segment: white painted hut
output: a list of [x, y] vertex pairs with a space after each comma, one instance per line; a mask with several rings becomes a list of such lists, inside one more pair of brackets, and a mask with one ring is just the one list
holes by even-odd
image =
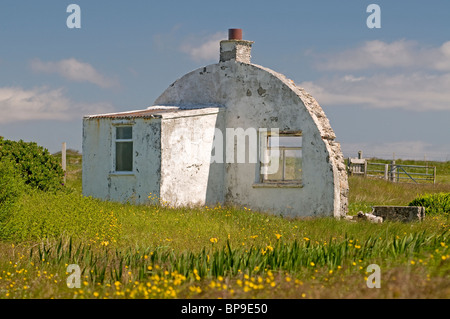
[[175, 206], [230, 204], [292, 217], [313, 216], [342, 216], [346, 214], [348, 201], [348, 182], [343, 156], [327, 117], [315, 99], [292, 81], [280, 74], [250, 62], [252, 42], [241, 39], [241, 29], [229, 29], [229, 39], [220, 42], [220, 61], [188, 73], [169, 86], [157, 99], [151, 107], [141, 110], [118, 113], [84, 116], [83, 121], [83, 194], [107, 200], [138, 203], [147, 203], [149, 193], [166, 203]]

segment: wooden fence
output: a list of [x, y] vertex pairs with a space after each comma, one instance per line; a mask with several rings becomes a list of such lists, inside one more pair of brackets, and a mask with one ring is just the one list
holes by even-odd
[[382, 163], [372, 162], [365, 159], [357, 158], [348, 158], [348, 171], [350, 175], [360, 175], [365, 177], [378, 178], [384, 179], [393, 182], [402, 182], [425, 183], [431, 183], [435, 184], [436, 180], [436, 166], [428, 166], [410, 165], [396, 164], [394, 160], [390, 163]]

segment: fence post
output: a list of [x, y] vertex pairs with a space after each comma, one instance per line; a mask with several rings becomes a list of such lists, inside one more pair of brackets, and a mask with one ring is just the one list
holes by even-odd
[[385, 180], [389, 180], [388, 171], [389, 173], [389, 164], [385, 164], [384, 173], [384, 178]]
[[62, 159], [62, 168], [64, 172], [64, 186], [66, 183], [66, 142], [63, 142], [62, 145], [61, 157]]
[[352, 175], [353, 171], [352, 173], [351, 165], [351, 161], [349, 156], [347, 162], [347, 166], [348, 174], [351, 175]]
[[364, 164], [364, 177], [368, 176], [367, 175], [367, 162], [365, 159]]
[[436, 182], [436, 166], [434, 166], [433, 171], [433, 184], [437, 183]]
[[391, 182], [395, 182], [396, 180], [396, 171], [397, 169], [395, 164], [395, 160], [391, 161], [390, 180]]

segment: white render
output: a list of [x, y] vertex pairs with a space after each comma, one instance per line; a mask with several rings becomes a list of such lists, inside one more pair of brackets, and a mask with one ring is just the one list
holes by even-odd
[[[173, 83], [147, 110], [155, 110], [151, 116], [137, 118], [126, 112], [85, 117], [83, 121], [83, 195], [123, 202], [145, 203], [150, 192], [169, 205], [177, 206], [225, 204], [246, 206], [251, 209], [294, 217], [313, 216], [344, 216], [347, 211], [348, 184], [343, 157], [328, 120], [321, 108], [314, 98], [282, 75], [264, 67], [249, 63], [251, 41], [236, 41], [236, 49], [232, 45], [234, 41], [222, 41], [221, 62], [190, 72]], [[220, 129], [226, 139], [226, 129], [278, 129], [282, 131], [302, 131], [302, 184], [293, 186], [263, 184], [259, 182], [259, 163], [211, 163], [215, 128]], [[112, 134], [114, 125], [133, 123], [134, 171], [127, 174], [113, 173], [114, 142]], [[245, 45], [245, 50], [238, 49], [241, 44]], [[223, 153], [225, 162], [226, 150], [224, 145]]]
[[[122, 119], [118, 120], [109, 118], [85, 118], [83, 122], [83, 146], [82, 187], [84, 195], [104, 199], [124, 202], [128, 201], [138, 203], [147, 200], [149, 193], [159, 194], [159, 180], [148, 176], [159, 176], [161, 151], [160, 144], [160, 127], [161, 119]], [[113, 151], [114, 143], [112, 138], [114, 125], [135, 123], [133, 128], [135, 151], [134, 163], [135, 173], [114, 173], [113, 166]]]

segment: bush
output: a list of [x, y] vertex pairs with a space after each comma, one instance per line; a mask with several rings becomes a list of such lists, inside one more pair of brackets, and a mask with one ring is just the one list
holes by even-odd
[[33, 142], [15, 141], [5, 140], [0, 136], [0, 159], [6, 158], [13, 162], [15, 167], [26, 184], [44, 191], [56, 190], [62, 188], [64, 173], [57, 159], [52, 156], [49, 151]]
[[435, 194], [428, 194], [422, 195], [418, 197], [409, 203], [408, 206], [422, 206], [426, 208], [426, 213], [430, 215], [435, 215], [439, 214], [450, 215], [450, 193], [439, 193]]
[[11, 214], [11, 209], [14, 204], [23, 192], [25, 187], [24, 183], [12, 161], [5, 157], [6, 158], [0, 158], [0, 228], [4, 222], [6, 222]]

